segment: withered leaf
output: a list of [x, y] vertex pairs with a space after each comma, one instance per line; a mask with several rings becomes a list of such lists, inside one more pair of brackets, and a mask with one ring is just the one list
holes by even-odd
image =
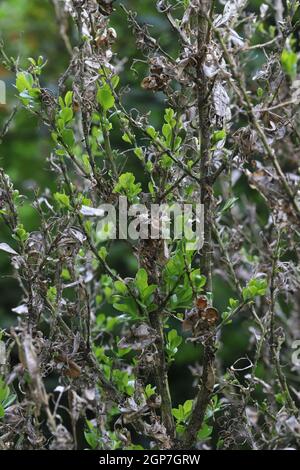
[[215, 308], [211, 307], [207, 307], [202, 313], [201, 311], [201, 318], [207, 321], [210, 325], [214, 325], [218, 320], [219, 316], [218, 312]]
[[68, 358], [65, 354], [58, 354], [55, 358], [56, 362], [60, 362], [66, 365], [63, 372], [65, 376], [72, 378], [78, 378], [81, 374], [81, 367], [72, 360]]
[[5, 252], [13, 255], [17, 255], [18, 253], [6, 243], [0, 243], [0, 251], [4, 251]]
[[185, 318], [182, 324], [182, 327], [183, 331], [191, 331], [196, 323], [199, 317], [199, 313], [197, 309], [195, 308], [194, 307], [191, 311], [187, 311], [185, 314]]
[[218, 81], [215, 85], [213, 92], [213, 101], [216, 114], [220, 117], [226, 117], [230, 111], [229, 108], [230, 99], [223, 85], [219, 82]]

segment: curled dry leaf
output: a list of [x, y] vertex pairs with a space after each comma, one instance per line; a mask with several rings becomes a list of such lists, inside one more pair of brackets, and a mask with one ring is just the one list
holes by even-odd
[[206, 308], [208, 304], [208, 300], [207, 300], [206, 296], [202, 295], [203, 296], [199, 296], [196, 300], [196, 305], [198, 309], [202, 310]]
[[21, 305], [12, 309], [12, 313], [13, 312], [19, 315], [26, 314], [28, 313], [28, 308], [27, 304], [21, 304]]
[[81, 374], [81, 367], [77, 364], [71, 359], [68, 358], [67, 355], [63, 354], [64, 353], [59, 353], [55, 358], [56, 362], [64, 364], [63, 373], [66, 376], [72, 378], [78, 378]]
[[215, 326], [219, 318], [218, 311], [213, 307], [208, 306], [208, 301], [206, 297], [202, 295], [197, 298], [195, 302], [196, 306], [191, 310], [186, 312], [184, 321], [182, 325], [183, 331], [193, 331], [194, 335], [197, 336], [202, 333]]

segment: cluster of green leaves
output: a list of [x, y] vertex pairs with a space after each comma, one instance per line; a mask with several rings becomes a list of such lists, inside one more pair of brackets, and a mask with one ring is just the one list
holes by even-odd
[[130, 351], [127, 349], [119, 349], [113, 350], [107, 351], [104, 346], [94, 346], [94, 352], [96, 357], [102, 369], [107, 380], [112, 380], [116, 387], [120, 392], [129, 396], [133, 396], [135, 384], [135, 379], [134, 375], [125, 370], [120, 369], [115, 366], [116, 360], [120, 361], [124, 355], [125, 355]]
[[107, 82], [104, 77], [101, 82], [98, 86], [97, 97], [97, 101], [104, 113], [105, 113], [109, 110], [114, 107], [115, 101], [113, 90], [118, 86], [119, 82], [119, 76], [115, 75], [111, 78], [110, 82]]
[[141, 183], [136, 183], [135, 181], [135, 177], [132, 173], [128, 172], [126, 172], [119, 176], [119, 178], [117, 184], [115, 185], [114, 192], [117, 193], [121, 194], [126, 196], [131, 203], [139, 202], [138, 201], [138, 195], [142, 192]]
[[172, 413], [176, 420], [176, 430], [178, 434], [182, 434], [184, 432], [185, 428], [185, 424], [187, 424], [193, 408], [193, 400], [187, 400], [183, 405], [179, 404], [178, 408], [174, 408], [172, 409]]
[[163, 276], [166, 292], [169, 297], [167, 307], [170, 311], [175, 312], [179, 310], [190, 308], [192, 305], [195, 292], [196, 293], [200, 293], [205, 285], [206, 281], [205, 276], [200, 274], [200, 269], [191, 267], [193, 255], [192, 251], [185, 250], [185, 243], [180, 241], [172, 254], [163, 271]]
[[37, 85], [37, 81], [36, 81], [31, 73], [25, 71], [17, 73], [16, 82], [16, 87], [19, 93], [20, 98], [24, 106], [33, 107], [35, 106], [40, 96], [41, 91]]
[[253, 300], [255, 297], [260, 296], [265, 296], [268, 285], [268, 282], [266, 278], [262, 278], [256, 277], [257, 278], [252, 278], [248, 283], [246, 287], [244, 288], [243, 289], [242, 293], [244, 301]]
[[154, 298], [154, 294], [157, 288], [155, 284], [148, 284], [148, 275], [145, 269], [139, 269], [134, 279], [130, 284], [130, 292], [127, 285], [122, 281], [115, 281], [114, 285], [116, 293], [113, 297], [114, 304], [113, 305], [116, 310], [130, 314], [131, 318], [134, 319], [139, 317], [141, 313], [146, 312], [150, 313], [158, 307], [153, 302]]
[[[178, 133], [182, 127], [181, 119], [177, 116], [172, 108], [166, 108], [164, 116], [164, 123], [162, 127], [162, 136], [161, 140], [164, 146], [169, 149], [173, 151], [176, 156], [176, 151], [178, 151], [180, 147], [182, 140]], [[168, 154], [163, 154], [162, 158], [160, 162], [161, 166], [166, 169], [172, 166], [173, 161]]]
[[[92, 421], [86, 420], [87, 427], [84, 433], [85, 438], [88, 444], [92, 450], [98, 450], [107, 449], [104, 446], [104, 441], [106, 444], [109, 439], [110, 446], [109, 449], [112, 450], [122, 449], [122, 442], [117, 436], [115, 432], [110, 432], [105, 436], [105, 440], [98, 428]], [[139, 445], [132, 444], [123, 450], [144, 450], [143, 446]]]
[[99, 313], [97, 316], [96, 320], [96, 324], [95, 328], [102, 332], [112, 333], [110, 332], [112, 332], [127, 319], [127, 315], [121, 315], [113, 316], [107, 315], [104, 313]]
[[[73, 104], [73, 92], [68, 91], [65, 96], [64, 100], [59, 96], [59, 106], [60, 108], [56, 116], [56, 126], [57, 134], [52, 132], [52, 136], [55, 142], [62, 142], [63, 146], [70, 150], [74, 147], [75, 143], [75, 138], [73, 129], [70, 127], [74, 119]], [[65, 153], [64, 149], [57, 151], [57, 154], [63, 156]]]
[[[222, 408], [217, 395], [214, 395], [211, 400], [206, 412], [202, 426], [197, 435], [198, 439], [202, 441], [209, 438], [212, 434], [213, 430], [213, 426], [209, 425], [208, 421]], [[187, 400], [184, 404], [172, 409], [172, 413], [175, 418], [176, 422], [176, 430], [178, 435], [182, 435], [186, 429], [186, 425], [188, 422], [193, 409], [194, 400]]]
[[129, 396], [133, 396], [135, 389], [135, 377], [131, 374], [124, 370], [119, 369], [116, 369], [112, 370], [112, 376], [113, 380], [117, 387], [119, 391], [128, 395]]
[[138, 270], [135, 279], [135, 286], [138, 291], [141, 302], [142, 307], [147, 309], [148, 313], [156, 309], [156, 305], [151, 302], [153, 302], [154, 294], [158, 286], [154, 284], [148, 285], [148, 274], [146, 270], [142, 268]]
[[[85, 438], [88, 444], [92, 450], [100, 450], [104, 449], [104, 440], [102, 435], [98, 427], [94, 425], [92, 421], [86, 420], [87, 428], [84, 433]], [[117, 437], [115, 433], [109, 431], [108, 436], [110, 443], [110, 450], [115, 450], [119, 449], [121, 445], [121, 441]]]
[[[265, 295], [268, 287], [268, 282], [266, 278], [255, 277], [250, 280], [247, 285], [243, 288], [242, 293], [243, 301], [248, 302], [252, 301], [257, 297]], [[239, 307], [240, 303], [237, 299], [231, 298], [229, 300], [229, 304], [226, 310], [222, 314], [222, 319], [224, 324], [228, 324], [232, 323], [231, 318]]]
[[28, 239], [29, 235], [29, 234], [24, 227], [24, 225], [19, 223], [14, 231], [13, 238], [18, 242], [22, 244], [23, 243]]
[[63, 193], [56, 192], [53, 196], [58, 205], [61, 209], [65, 209], [70, 210], [71, 208], [70, 198], [67, 194]]
[[168, 332], [167, 337], [166, 351], [168, 359], [169, 362], [173, 361], [180, 345], [182, 342], [182, 338], [175, 329], [173, 329]]

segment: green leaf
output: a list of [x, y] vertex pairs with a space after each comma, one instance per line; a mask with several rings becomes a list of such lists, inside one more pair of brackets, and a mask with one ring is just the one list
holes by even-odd
[[151, 307], [152, 298], [152, 294], [156, 291], [157, 287], [157, 285], [148, 285], [148, 275], [145, 269], [140, 269], [137, 273], [135, 279], [135, 284], [139, 292], [139, 294], [143, 304], [147, 307]]
[[148, 286], [148, 275], [145, 269], [139, 269], [139, 270], [136, 275], [135, 280], [136, 285], [140, 293], [142, 293]]
[[178, 350], [178, 348], [182, 342], [182, 337], [178, 335], [177, 330], [173, 329], [172, 330], [168, 332], [166, 349], [169, 360], [172, 361]]
[[152, 172], [154, 167], [152, 162], [149, 160], [146, 164], [146, 170], [150, 173]]
[[205, 285], [206, 283], [206, 278], [205, 276], [200, 274], [200, 269], [195, 269], [190, 275], [191, 281], [193, 282], [195, 289], [196, 287], [197, 292], [200, 292]]
[[168, 340], [171, 346], [175, 348], [176, 348], [181, 344], [182, 340], [182, 338], [178, 335], [177, 330], [173, 329], [168, 333]]
[[264, 90], [260, 87], [258, 87], [257, 91], [257, 95], [260, 99], [263, 95], [264, 93]]
[[48, 288], [47, 293], [47, 300], [48, 300], [50, 304], [54, 304], [56, 301], [57, 295], [57, 291], [56, 287], [52, 286]]
[[125, 392], [127, 395], [132, 396], [134, 392], [134, 382], [135, 384], [134, 376], [125, 371], [119, 369], [115, 369], [112, 373], [113, 377], [114, 380], [117, 385], [118, 389], [122, 392]]
[[162, 128], [162, 133], [165, 138], [167, 145], [169, 146], [171, 141], [172, 135], [172, 128], [170, 124], [164, 124]]
[[16, 399], [17, 398], [16, 394], [12, 394], [7, 397], [7, 398], [3, 400], [2, 404], [4, 408], [5, 409], [12, 405]]
[[70, 199], [69, 196], [64, 193], [58, 193], [58, 192], [54, 194], [54, 198], [59, 205], [60, 206], [64, 208], [71, 209]]
[[114, 75], [111, 79], [111, 84], [113, 88], [113, 89], [117, 88], [118, 84], [119, 84], [120, 78], [118, 75]]
[[213, 429], [213, 427], [208, 425], [209, 424], [204, 423], [201, 429], [200, 430], [197, 434], [197, 438], [200, 440], [204, 440], [211, 436]]
[[128, 290], [126, 284], [123, 282], [118, 280], [114, 282], [114, 285], [117, 292], [122, 294], [126, 294]]
[[239, 198], [234, 197], [229, 199], [228, 199], [220, 211], [221, 215], [222, 214], [226, 212], [232, 208], [234, 206], [235, 202], [237, 202]]
[[234, 313], [236, 309], [237, 309], [239, 305], [239, 301], [235, 299], [231, 298], [229, 300], [229, 305], [226, 310], [221, 315], [223, 321], [225, 325], [232, 323], [231, 317]]
[[152, 387], [151, 383], [150, 385], [149, 383], [145, 388], [145, 394], [147, 399], [154, 395], [155, 395], [156, 391], [155, 393], [156, 387]]
[[286, 392], [282, 392], [282, 393], [275, 394], [275, 399], [278, 404], [282, 406], [285, 405], [285, 404], [287, 400], [287, 396]]
[[73, 102], [73, 93], [72, 91], [68, 91], [65, 96], [65, 104], [67, 107], [71, 107]]
[[63, 268], [61, 274], [61, 278], [65, 281], [69, 281], [71, 279], [71, 275], [68, 269], [67, 268]]
[[59, 115], [65, 125], [70, 122], [73, 118], [73, 112], [71, 108], [67, 107], [66, 107], [60, 111]]
[[144, 160], [144, 154], [142, 148], [138, 147], [134, 149], [134, 153], [140, 160]]
[[105, 85], [98, 89], [97, 96], [97, 100], [100, 105], [105, 112], [114, 106], [115, 102], [115, 99], [110, 88], [108, 84], [105, 84]]
[[113, 307], [117, 310], [126, 313], [130, 314], [133, 317], [137, 317], [139, 313], [139, 310], [137, 304], [133, 298], [129, 297], [121, 297], [118, 301], [113, 304]]
[[75, 139], [73, 130], [71, 129], [63, 129], [61, 133], [62, 139], [64, 143], [67, 147], [71, 148], [73, 147], [75, 143]]
[[179, 407], [177, 408], [173, 408], [172, 411], [173, 416], [176, 418], [177, 423], [176, 424], [176, 428], [179, 423], [185, 423], [188, 419], [191, 413], [193, 406], [193, 400], [187, 400], [183, 405], [179, 405]]
[[176, 125], [176, 119], [174, 118], [175, 114], [174, 110], [172, 108], [168, 108], [166, 109], [165, 110], [164, 119], [166, 123], [170, 125], [171, 129], [173, 129]]
[[185, 284], [183, 285], [178, 285], [178, 286], [175, 290], [168, 303], [168, 308], [173, 311], [180, 309], [189, 308], [191, 305], [193, 296], [193, 292], [192, 288], [189, 284], [186, 276], [185, 280]]
[[12, 237], [22, 242], [23, 243], [27, 240], [29, 235], [27, 231], [25, 229], [23, 225], [24, 224], [19, 224], [15, 230], [15, 235]]
[[132, 142], [130, 135], [128, 133], [124, 133], [122, 137], [122, 140], [127, 143], [131, 144]]
[[84, 431], [84, 435], [87, 442], [92, 449], [97, 449], [100, 440], [100, 436], [99, 432], [93, 425], [89, 420], [86, 420], [86, 423], [88, 427], [88, 431]]
[[24, 91], [25, 90], [30, 90], [32, 87], [34, 83], [34, 82], [33, 78], [31, 74], [27, 72], [20, 72], [18, 73], [17, 74], [16, 83], [16, 87], [19, 92], [20, 93]]
[[2, 381], [4, 380], [0, 380], [0, 402], [2, 402], [7, 399], [7, 398], [9, 395], [9, 387]]
[[98, 252], [98, 254], [102, 260], [105, 260], [108, 254], [106, 247], [104, 247], [104, 246], [100, 248]]
[[183, 420], [183, 415], [181, 410], [180, 407], [182, 407], [182, 405], [179, 405], [179, 408], [176, 409], [177, 408], [172, 409], [172, 413], [174, 417], [175, 417], [178, 422], [179, 420], [179, 422]]
[[115, 187], [113, 191], [115, 193], [125, 193], [125, 194], [131, 202], [132, 201], [136, 198], [138, 194], [142, 191], [140, 183], [135, 183], [135, 177], [132, 173], [128, 172], [121, 175], [120, 176], [118, 182]]
[[296, 53], [291, 50], [284, 49], [281, 56], [281, 63], [284, 70], [287, 75], [289, 75], [292, 80], [296, 79], [297, 69], [297, 64], [298, 60], [297, 53]]
[[224, 140], [226, 137], [226, 133], [225, 129], [220, 130], [216, 131], [215, 131], [212, 136], [212, 143], [215, 144], [220, 141]]
[[229, 300], [229, 304], [231, 308], [236, 309], [238, 307], [239, 303], [239, 301], [235, 299], [231, 298]]
[[153, 139], [156, 139], [158, 134], [153, 126], [148, 126], [146, 130], [147, 134]]
[[193, 400], [188, 400], [184, 403], [183, 407], [185, 415], [186, 416], [187, 416], [191, 413], [193, 405]]

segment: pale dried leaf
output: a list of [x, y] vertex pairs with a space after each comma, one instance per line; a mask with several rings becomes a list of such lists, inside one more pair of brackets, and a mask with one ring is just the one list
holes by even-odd
[[6, 243], [0, 243], [0, 250], [13, 255], [18, 255], [18, 253]]

